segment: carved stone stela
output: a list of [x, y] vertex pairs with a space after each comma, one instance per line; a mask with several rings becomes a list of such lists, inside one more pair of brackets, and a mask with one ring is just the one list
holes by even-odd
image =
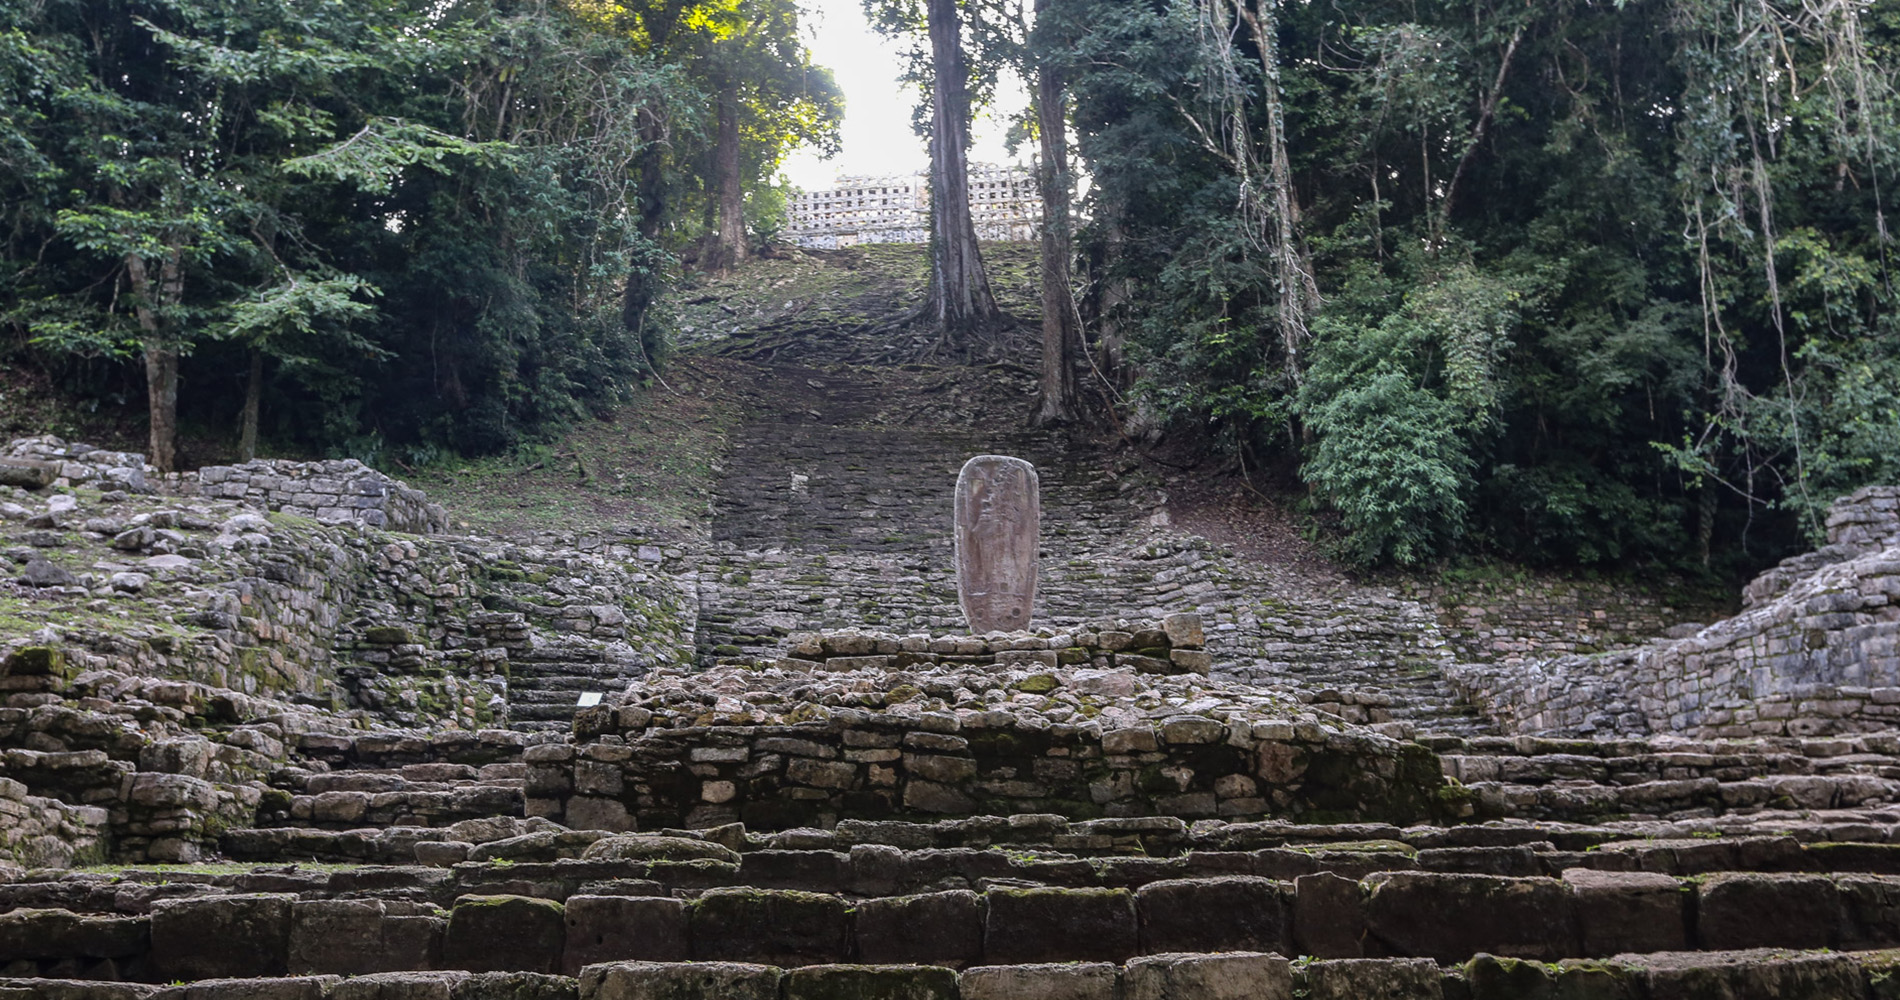
[[1032, 617], [1038, 570], [1040, 504], [1038, 475], [1033, 465], [1022, 459], [997, 455], [980, 455], [969, 460], [960, 471], [954, 501], [954, 531], [959, 602], [973, 633], [1027, 629]]

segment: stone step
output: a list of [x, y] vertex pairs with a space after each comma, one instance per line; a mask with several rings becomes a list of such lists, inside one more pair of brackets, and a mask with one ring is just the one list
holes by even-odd
[[[1388, 871], [1358, 881], [1325, 871], [1288, 881], [1242, 876], [1149, 882], [1136, 889], [1005, 885], [870, 898], [742, 885], [663, 895], [647, 880], [617, 880], [557, 898], [473, 886], [448, 904], [392, 892], [316, 898], [285, 872], [272, 892], [189, 891], [142, 899], [143, 912], [18, 908], [0, 915], [0, 974], [15, 977], [73, 974], [162, 982], [199, 979], [447, 970], [576, 974], [596, 963], [630, 960], [660, 963], [744, 962], [791, 968], [847, 963], [928, 965], [947, 969], [1087, 963], [1136, 964], [1182, 953], [1262, 953], [1316, 959], [1422, 959], [1449, 966], [1492, 954], [1534, 962], [1756, 949], [1856, 951], [1900, 946], [1900, 878], [1725, 872], [1687, 880], [1656, 873], [1572, 869], [1559, 878]], [[494, 876], [499, 888], [534, 889], [539, 882], [503, 871]], [[365, 870], [354, 882], [377, 893], [375, 870]]]
[[1343, 959], [1290, 963], [1279, 955], [1250, 953], [1156, 955], [1117, 963], [973, 966], [962, 969], [909, 965], [820, 965], [791, 968], [735, 963], [612, 962], [583, 966], [576, 976], [536, 973], [405, 972], [185, 981], [169, 986], [67, 979], [22, 979], [0, 982], [0, 996], [73, 1000], [249, 1000], [264, 997], [304, 1000], [409, 1000], [420, 996], [470, 1000], [640, 1000], [662, 997], [756, 1000], [833, 1000], [838, 997], [901, 998], [908, 1000], [1022, 1000], [1048, 998], [1156, 1000], [1190, 995], [1198, 1000], [1438, 1000], [1452, 996], [1481, 1000], [1533, 1000], [1545, 997], [1663, 998], [1775, 997], [1781, 1000], [1885, 1000], [1894, 964], [1892, 953], [1774, 950], [1666, 952], [1545, 966], [1486, 955], [1446, 968], [1425, 959]]

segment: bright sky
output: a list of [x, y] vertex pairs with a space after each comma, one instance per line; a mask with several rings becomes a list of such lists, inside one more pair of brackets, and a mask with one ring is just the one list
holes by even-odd
[[[808, 149], [792, 153], [781, 169], [795, 184], [807, 190], [829, 188], [840, 175], [884, 175], [920, 172], [928, 165], [924, 141], [911, 130], [911, 112], [920, 97], [917, 88], [898, 84], [903, 69], [898, 43], [876, 34], [864, 19], [860, 0], [802, 0], [807, 41], [816, 64], [831, 68], [846, 97], [846, 114], [842, 129], [842, 152], [827, 162]], [[1000, 87], [994, 115], [979, 114], [973, 125], [974, 140], [970, 156], [972, 163], [1028, 162], [1029, 147], [1013, 161], [1005, 152], [1003, 140], [1009, 114], [1019, 110], [1028, 102], [1021, 84], [1009, 79]]]

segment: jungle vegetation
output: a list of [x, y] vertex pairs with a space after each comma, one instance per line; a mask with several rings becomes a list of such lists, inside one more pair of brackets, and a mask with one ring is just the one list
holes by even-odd
[[[1018, 134], [1038, 149], [1045, 203], [1042, 422], [1185, 443], [1306, 504], [1342, 556], [1361, 565], [1414, 565], [1471, 554], [1566, 566], [1738, 569], [1819, 537], [1828, 500], [1865, 482], [1900, 480], [1900, 369], [1891, 228], [1900, 151], [1900, 0], [1330, 0], [865, 0], [874, 24], [910, 43], [940, 189], [931, 315], [950, 338], [1001, 324], [953, 194], [971, 109], [993, 99], [1005, 69], [1029, 82]], [[784, 196], [773, 169], [793, 145], [835, 143], [841, 96], [800, 47], [792, 0], [0, 0], [0, 321], [9, 349], [60, 365], [81, 390], [151, 408], [156, 457], [181, 365], [195, 372], [181, 405], [245, 413], [246, 438], [363, 457], [493, 452], [615, 401], [661, 362], [679, 263], [728, 268], [771, 235]]]

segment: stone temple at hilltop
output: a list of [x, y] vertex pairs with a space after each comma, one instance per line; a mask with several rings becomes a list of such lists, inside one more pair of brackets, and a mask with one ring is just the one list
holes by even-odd
[[[930, 195], [926, 175], [916, 174], [876, 177], [841, 177], [832, 189], [799, 193], [791, 202], [786, 237], [798, 246], [829, 249], [871, 243], [924, 243], [928, 241]], [[979, 240], [1028, 241], [1038, 237], [1042, 209], [1034, 178], [1024, 167], [972, 164], [969, 171], [971, 214]]]
[[1135, 479], [1038, 456], [1043, 560], [1030, 629], [968, 634], [949, 580], [950, 484], [968, 451], [897, 433], [799, 480], [772, 463], [804, 461], [802, 438], [761, 426], [752, 468], [728, 475], [722, 529], [701, 544], [665, 544], [631, 530], [500, 539], [458, 535], [421, 493], [358, 466], [264, 462], [161, 478], [135, 457], [42, 437], [13, 444], [0, 468], [0, 999], [677, 1000], [1092, 1000], [1888, 998], [1900, 930], [1900, 488], [1868, 488], [1836, 504], [1827, 547], [1763, 574], [1742, 614], [1646, 645], [1674, 610], [1561, 581], [1449, 594], [1354, 585], [1322, 601], [1243, 556], [1156, 528]]

